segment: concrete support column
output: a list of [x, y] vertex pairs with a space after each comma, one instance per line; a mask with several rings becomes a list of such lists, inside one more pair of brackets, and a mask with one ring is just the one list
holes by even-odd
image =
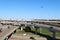
[[55, 34], [57, 33], [53, 32], [53, 37], [55, 40], [56, 36]]
[[37, 28], [35, 28], [35, 34], [37, 34]]
[[40, 27], [39, 33], [42, 33], [42, 29]]
[[33, 28], [35, 27], [33, 26], [32, 26]]
[[39, 28], [38, 26], [34, 26], [35, 28], [35, 32], [37, 35], [37, 32]]
[[23, 28], [20, 24], [19, 29], [22, 30], [23, 30]]
[[21, 25], [21, 30], [23, 30], [23, 27]]
[[53, 39], [57, 38], [56, 37], [55, 33], [56, 35], [56, 33], [53, 29], [55, 28], [51, 27], [50, 26], [49, 32], [50, 30], [53, 34]]
[[7, 37], [3, 40], [8, 40], [8, 37]]
[[25, 28], [27, 25], [28, 24], [25, 24]]

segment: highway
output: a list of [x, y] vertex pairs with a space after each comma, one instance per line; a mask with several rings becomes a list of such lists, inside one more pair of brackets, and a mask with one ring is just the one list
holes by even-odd
[[[0, 40], [4, 40], [5, 38], [16, 30], [18, 29], [18, 26], [11, 26], [8, 30], [7, 26], [0, 34]], [[18, 23], [21, 24], [30, 25], [39, 27], [46, 28], [52, 30], [56, 32], [59, 32], [60, 34], [60, 28], [58, 27], [52, 26], [41, 24], [33, 23], [35, 24], [27, 23]], [[54, 29], [50, 29], [50, 27], [54, 27]]]
[[[60, 34], [60, 28], [55, 26], [46, 25], [42, 24], [37, 25], [35, 26], [41, 26], [39, 27], [46, 28], [52, 30], [56, 32], [59, 32]], [[53, 27], [53, 29], [49, 28], [52, 27]]]
[[9, 28], [4, 29], [0, 34], [0, 40], [3, 40], [15, 30], [19, 27], [13, 26], [12, 27], [8, 29]]
[[[38, 27], [50, 29], [56, 32], [59, 32], [60, 34], [60, 27], [52, 26], [43, 24], [33, 23], [34, 24], [28, 23], [24, 23], [22, 24], [28, 25], [37, 26]], [[53, 29], [49, 28], [51, 27], [55, 28]]]

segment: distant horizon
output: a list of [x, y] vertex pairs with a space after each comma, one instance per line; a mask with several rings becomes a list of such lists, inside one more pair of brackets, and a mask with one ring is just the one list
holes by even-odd
[[0, 20], [60, 20], [60, 19], [26, 19], [14, 18], [0, 18]]

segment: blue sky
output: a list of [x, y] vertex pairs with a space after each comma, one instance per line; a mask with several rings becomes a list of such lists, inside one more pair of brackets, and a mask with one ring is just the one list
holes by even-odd
[[60, 0], [0, 0], [0, 18], [13, 18], [26, 19], [60, 19]]

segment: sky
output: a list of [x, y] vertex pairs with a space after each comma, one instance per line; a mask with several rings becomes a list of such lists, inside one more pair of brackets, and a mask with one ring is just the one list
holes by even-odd
[[60, 19], [60, 0], [0, 0], [0, 18], [9, 18], [14, 19], [12, 18], [19, 19]]

